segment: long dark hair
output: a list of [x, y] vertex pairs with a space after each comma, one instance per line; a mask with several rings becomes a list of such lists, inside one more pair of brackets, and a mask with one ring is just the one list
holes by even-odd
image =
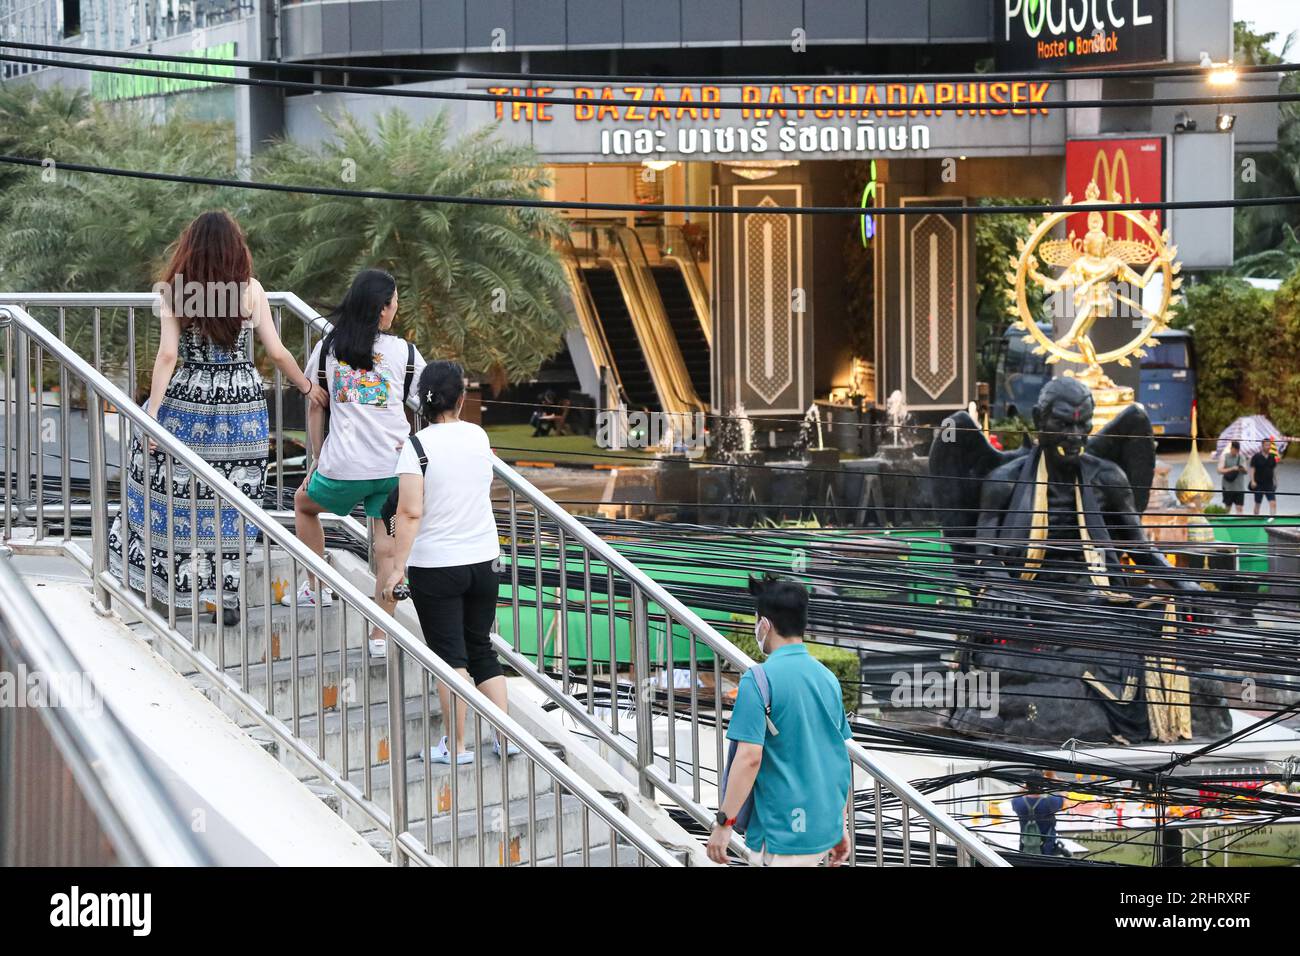
[[327, 316], [334, 326], [322, 343], [322, 355], [328, 355], [332, 352], [337, 360], [359, 370], [370, 370], [373, 364], [374, 344], [378, 335], [381, 314], [396, 292], [396, 281], [392, 275], [381, 269], [365, 269], [357, 274], [342, 302]]
[[454, 409], [465, 391], [465, 370], [459, 363], [448, 360], [435, 360], [427, 364], [421, 374], [418, 384], [421, 414], [428, 420], [435, 420], [440, 414]]
[[[159, 277], [161, 282], [171, 287], [168, 295], [173, 303], [186, 301], [187, 307], [178, 318], [183, 328], [195, 327], [201, 336], [220, 346], [231, 348], [235, 345], [244, 317], [243, 292], [252, 276], [252, 257], [242, 229], [227, 211], [217, 210], [202, 213], [187, 226], [175, 243], [167, 265]], [[202, 302], [216, 304], [211, 313], [204, 307], [199, 315], [190, 314], [185, 288], [195, 282], [203, 292]]]

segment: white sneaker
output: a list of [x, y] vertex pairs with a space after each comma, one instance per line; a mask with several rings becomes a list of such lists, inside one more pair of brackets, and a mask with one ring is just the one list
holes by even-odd
[[[520, 749], [507, 739], [506, 754], [507, 757], [515, 756], [520, 754]], [[500, 737], [494, 734], [493, 745], [493, 749], [496, 756], [501, 757], [502, 753]]]
[[[431, 752], [431, 760], [436, 763], [451, 765], [452, 760], [447, 745], [447, 737], [443, 736], [438, 744]], [[457, 754], [456, 763], [462, 765], [471, 763], [475, 757], [472, 751], [464, 751]]]
[[[315, 607], [317, 603], [317, 595], [305, 580], [294, 595], [286, 593], [279, 602], [284, 606], [292, 606], [296, 603], [298, 607]], [[329, 588], [322, 588], [320, 592], [320, 607], [326, 607], [332, 606], [333, 596]]]
[[368, 643], [371, 657], [377, 657], [382, 658], [386, 657], [386, 638], [369, 638]]

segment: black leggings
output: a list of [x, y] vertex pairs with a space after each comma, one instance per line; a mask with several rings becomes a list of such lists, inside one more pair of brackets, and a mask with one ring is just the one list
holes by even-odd
[[491, 644], [490, 632], [494, 622], [498, 591], [498, 575], [495, 567], [499, 558], [468, 565], [431, 568], [411, 566], [406, 570], [412, 597], [426, 643], [433, 652], [453, 667], [467, 670], [476, 685], [503, 674], [499, 660]]

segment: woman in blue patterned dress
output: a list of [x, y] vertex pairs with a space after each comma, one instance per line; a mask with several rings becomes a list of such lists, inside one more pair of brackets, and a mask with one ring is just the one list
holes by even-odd
[[[268, 416], [262, 380], [251, 359], [254, 333], [282, 375], [319, 406], [328, 402], [327, 394], [304, 375], [278, 337], [264, 288], [252, 274], [252, 257], [241, 229], [227, 212], [203, 212], [183, 232], [155, 290], [160, 293], [161, 336], [153, 371], [148, 412], [248, 497], [261, 504], [268, 456]], [[119, 515], [110, 532], [110, 568], [120, 578], [124, 539], [131, 587], [144, 592], [146, 559], [152, 569], [152, 597], [166, 604], [174, 582], [174, 603], [177, 608], [193, 608], [197, 602], [215, 604], [220, 589], [224, 623], [237, 624], [240, 586], [238, 512], [229, 507], [220, 509], [222, 554], [218, 563], [214, 491], [205, 481], [197, 484], [197, 516], [193, 516], [189, 470], [175, 462], [172, 473], [174, 549], [169, 551], [165, 456], [150, 447], [151, 539], [147, 558], [144, 530], [145, 451], [138, 436], [132, 441], [128, 473], [126, 523]], [[250, 524], [244, 529], [250, 546], [257, 536], [257, 529]]]

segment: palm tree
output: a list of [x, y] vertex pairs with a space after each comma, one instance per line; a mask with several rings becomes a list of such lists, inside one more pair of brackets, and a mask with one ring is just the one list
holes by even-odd
[[[69, 172], [58, 168], [61, 163], [78, 162], [224, 178], [236, 174], [232, 126], [192, 120], [180, 112], [159, 123], [130, 104], [90, 105], [83, 94], [69, 94], [58, 89], [37, 93], [22, 88], [0, 91], [0, 116], [4, 117], [5, 142], [17, 153], [51, 159], [50, 168], [18, 168], [0, 183], [0, 288], [23, 291], [144, 291], [151, 288], [170, 244], [192, 218], [205, 209], [222, 206], [238, 212], [240, 195], [214, 188]], [[108, 365], [125, 367], [126, 310], [103, 310], [100, 345]], [[88, 309], [67, 311], [67, 343], [87, 359], [93, 354], [92, 312]], [[154, 323], [147, 313], [138, 323], [136, 367], [144, 378], [152, 361]]]
[[[498, 385], [528, 377], [558, 351], [568, 323], [568, 290], [553, 244], [565, 227], [551, 211], [523, 207], [406, 202], [377, 199], [269, 193], [255, 196], [252, 234], [263, 278], [323, 305], [338, 301], [356, 270], [376, 266], [394, 273], [400, 287], [398, 327], [428, 356], [455, 358]], [[288, 183], [478, 198], [513, 199], [538, 197], [550, 183], [531, 149], [502, 141], [489, 126], [452, 141], [445, 115], [418, 124], [396, 109], [379, 117], [372, 132], [348, 115], [331, 121], [333, 136], [316, 149], [283, 142], [264, 153], [257, 162], [256, 178]]]
[[[1236, 209], [1234, 216], [1235, 251], [1238, 259], [1233, 271], [1239, 275], [1285, 279], [1300, 263], [1300, 251], [1295, 242], [1296, 229], [1300, 224], [1300, 211], [1291, 206], [1257, 206]], [[1278, 106], [1278, 143], [1275, 150], [1247, 157], [1254, 165], [1251, 177], [1239, 177], [1237, 191], [1238, 198], [1300, 194], [1300, 103], [1283, 103]], [[1287, 37], [1280, 57], [1267, 49], [1277, 34], [1255, 34], [1240, 20], [1236, 24], [1236, 61], [1245, 64], [1280, 63], [1288, 56], [1296, 34]], [[1300, 93], [1300, 76], [1290, 73], [1283, 75], [1278, 88], [1281, 93]]]

